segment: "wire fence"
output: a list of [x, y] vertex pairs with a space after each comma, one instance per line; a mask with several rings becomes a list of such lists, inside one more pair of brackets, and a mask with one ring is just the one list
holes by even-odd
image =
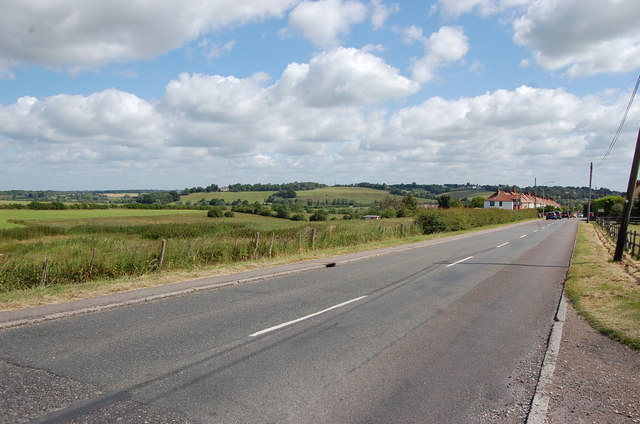
[[[606, 233], [615, 241], [617, 241], [620, 228], [620, 217], [600, 217], [596, 219], [596, 223], [605, 230]], [[626, 234], [624, 250], [635, 258], [640, 258], [640, 238], [635, 230], [628, 230]], [[640, 218], [631, 218], [628, 224], [635, 225], [640, 225]]]

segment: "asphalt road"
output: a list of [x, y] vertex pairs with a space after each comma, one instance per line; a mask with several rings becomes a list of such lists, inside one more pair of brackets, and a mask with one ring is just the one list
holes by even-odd
[[0, 330], [0, 422], [152, 422], [255, 423], [280, 422], [303, 423], [410, 423], [523, 422], [531, 399], [571, 256], [577, 225], [577, 220], [546, 221], [541, 220], [461, 239], [296, 274], [89, 314]]

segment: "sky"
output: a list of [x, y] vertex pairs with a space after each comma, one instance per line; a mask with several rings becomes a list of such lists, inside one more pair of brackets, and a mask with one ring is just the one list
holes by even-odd
[[579, 186], [589, 186], [589, 163], [594, 162], [593, 186], [626, 191], [640, 122], [640, 101], [633, 102], [617, 139], [616, 135], [640, 72], [640, 0], [317, 0], [0, 0], [0, 190], [84, 190], [175, 189], [213, 184], [315, 182], [327, 184], [386, 183]]

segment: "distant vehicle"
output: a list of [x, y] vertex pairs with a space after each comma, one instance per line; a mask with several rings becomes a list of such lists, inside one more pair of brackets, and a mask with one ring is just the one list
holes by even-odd
[[570, 216], [568, 212], [564, 211], [561, 214], [561, 218], [570, 218]]
[[584, 214], [582, 213], [578, 213], [578, 218], [583, 218], [584, 216]]
[[548, 212], [546, 215], [546, 219], [549, 220], [549, 219], [554, 220], [555, 220], [559, 219], [555, 212]]

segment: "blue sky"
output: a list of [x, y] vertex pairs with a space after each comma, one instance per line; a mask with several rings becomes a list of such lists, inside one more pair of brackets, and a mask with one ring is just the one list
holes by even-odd
[[[327, 183], [387, 182], [506, 184], [588, 186], [589, 162], [598, 163], [609, 146], [622, 117], [640, 70], [640, 3], [635, 0], [463, 0], [405, 1], [363, 0], [138, 1], [62, 0], [54, 2], [7, 0], [0, 21], [0, 189], [92, 190], [137, 188], [172, 189], [212, 184], [307, 181]], [[594, 171], [594, 186], [625, 190], [640, 118], [640, 107], [635, 102], [612, 155]]]

